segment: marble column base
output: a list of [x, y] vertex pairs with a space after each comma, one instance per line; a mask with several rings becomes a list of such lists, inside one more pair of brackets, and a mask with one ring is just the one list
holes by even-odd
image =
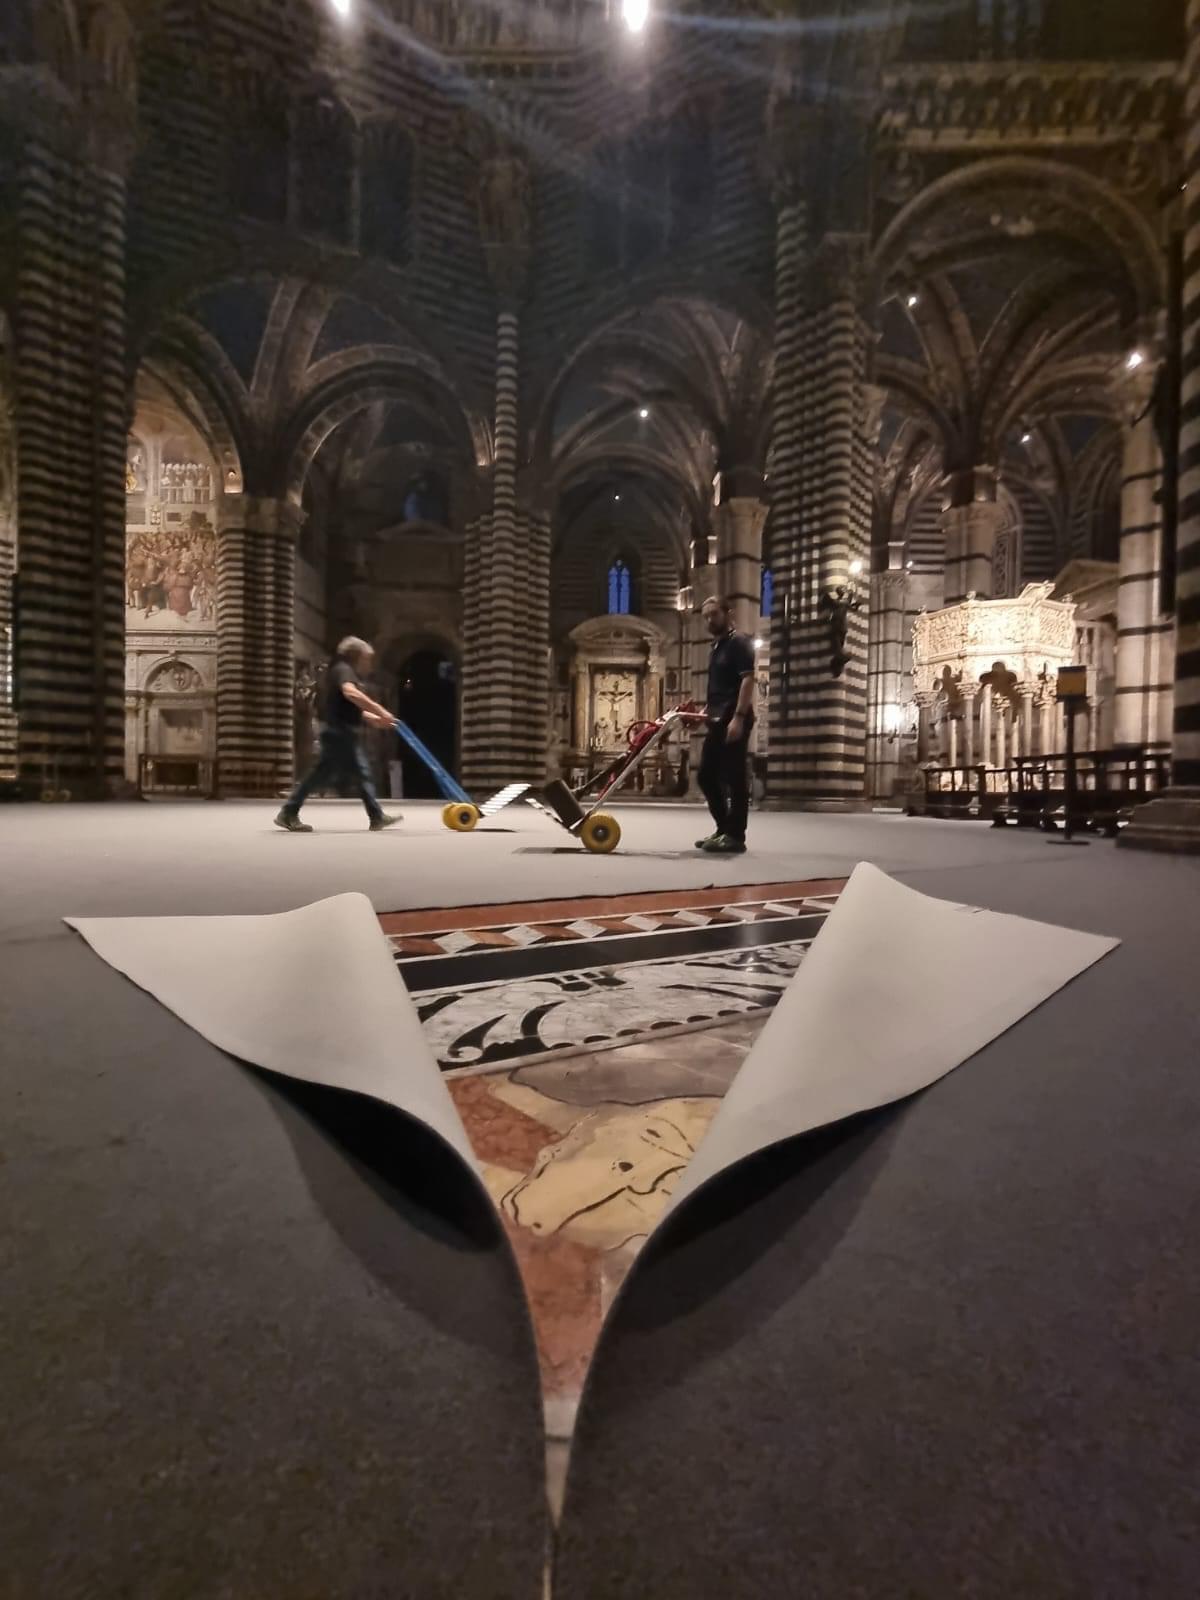
[[1200, 853], [1200, 788], [1171, 788], [1160, 797], [1137, 808], [1129, 825], [1121, 834], [1118, 843], [1123, 847], [1178, 853]]

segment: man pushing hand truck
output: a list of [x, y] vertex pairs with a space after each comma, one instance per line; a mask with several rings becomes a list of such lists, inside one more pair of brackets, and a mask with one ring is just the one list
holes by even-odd
[[341, 640], [326, 682], [318, 759], [273, 819], [278, 827], [294, 833], [314, 831], [299, 819], [300, 810], [313, 790], [346, 786], [358, 793], [368, 814], [370, 831], [381, 831], [402, 821], [402, 816], [385, 814], [379, 803], [361, 737], [363, 725], [391, 729], [395, 726], [395, 716], [365, 694], [360, 681], [370, 670], [375, 655], [371, 644], [352, 635]]

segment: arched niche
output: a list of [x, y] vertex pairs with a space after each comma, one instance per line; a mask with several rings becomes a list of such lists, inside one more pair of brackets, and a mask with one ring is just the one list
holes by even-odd
[[569, 726], [554, 730], [563, 747], [559, 763], [574, 768], [602, 765], [626, 746], [627, 731], [634, 722], [655, 719], [662, 711], [668, 644], [665, 634], [655, 624], [637, 615], [602, 615], [589, 620], [570, 630], [561, 659], [569, 682]]
[[127, 774], [142, 794], [212, 794], [214, 787], [216, 747], [216, 655], [173, 651], [165, 655], [153, 650], [140, 650], [127, 660], [127, 751], [135, 752], [131, 772], [127, 755]]

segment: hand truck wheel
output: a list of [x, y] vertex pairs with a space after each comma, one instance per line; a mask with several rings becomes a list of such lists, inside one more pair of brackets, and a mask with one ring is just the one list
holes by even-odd
[[581, 840], [588, 851], [594, 853], [609, 853], [616, 849], [621, 837], [621, 831], [616, 819], [606, 813], [594, 812], [585, 819], [579, 830]]
[[452, 831], [461, 832], [469, 832], [475, 828], [481, 816], [479, 809], [471, 803], [451, 802], [444, 807], [442, 814], [443, 824]]

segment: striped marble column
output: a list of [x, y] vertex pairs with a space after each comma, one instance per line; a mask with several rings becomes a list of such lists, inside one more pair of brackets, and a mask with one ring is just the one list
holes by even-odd
[[293, 758], [294, 579], [296, 512], [274, 500], [232, 496], [221, 513], [218, 540], [218, 591], [217, 742], [219, 791], [223, 796], [279, 794], [291, 782]]
[[[16, 490], [14, 444], [11, 421], [4, 394], [0, 391], [0, 784], [11, 785], [17, 778], [17, 724], [13, 695], [13, 582], [16, 563]], [[0, 362], [6, 353], [0, 348]], [[4, 330], [0, 318], [0, 333]]]
[[26, 142], [18, 188], [18, 266], [15, 316], [17, 453], [20, 550], [15, 640], [19, 778], [27, 793], [66, 792], [73, 798], [101, 798], [120, 790], [124, 773], [124, 482], [126, 410], [124, 299], [125, 179], [32, 138]]
[[881, 799], [891, 798], [895, 791], [899, 773], [899, 740], [903, 715], [906, 630], [907, 626], [907, 573], [901, 568], [872, 575], [868, 654], [868, 794]]
[[715, 589], [730, 602], [734, 626], [738, 631], [754, 636], [759, 625], [762, 587], [762, 542], [767, 510], [766, 504], [755, 495], [727, 493], [727, 481], [734, 475], [727, 475], [723, 481], [722, 503], [714, 510], [717, 544]]
[[802, 517], [805, 504], [807, 399], [811, 325], [806, 299], [805, 279], [808, 245], [807, 206], [800, 190], [786, 185], [779, 196], [775, 246], [775, 354], [770, 492], [773, 533], [773, 606], [771, 618], [769, 744], [771, 767], [770, 800], [793, 798], [798, 778], [797, 754], [790, 735], [792, 718], [798, 707], [798, 664], [792, 658], [801, 577]]
[[1163, 798], [1140, 808], [1119, 842], [1130, 847], [1200, 853], [1200, 0], [1188, 0], [1185, 81], [1185, 158], [1186, 196], [1182, 322], [1180, 472], [1175, 596], [1176, 616], [1172, 757], [1172, 787]]
[[1172, 620], [1159, 612], [1163, 536], [1161, 503], [1162, 459], [1153, 410], [1153, 378], [1150, 372], [1134, 391], [1128, 380], [1125, 384], [1126, 417], [1122, 473], [1114, 721], [1115, 742], [1119, 745], [1166, 745], [1171, 735], [1172, 669]]
[[954, 605], [973, 594], [982, 599], [991, 598], [993, 590], [993, 559], [996, 537], [1004, 520], [1004, 511], [997, 499], [996, 469], [988, 466], [979, 466], [949, 473], [948, 503], [942, 514], [941, 523], [945, 541], [944, 574], [944, 605]]
[[519, 320], [513, 304], [502, 304], [497, 318], [495, 432], [491, 514], [481, 519], [468, 545], [469, 590], [464, 641], [462, 762], [466, 787], [483, 792], [513, 781], [538, 781], [545, 765], [548, 704], [545, 659], [549, 636], [549, 524], [542, 514], [518, 508]]
[[[872, 409], [866, 381], [867, 333], [861, 314], [865, 244], [858, 235], [827, 236], [818, 252], [806, 299], [803, 285], [796, 305], [793, 286], [785, 281], [787, 300], [777, 307], [777, 321], [798, 319], [801, 332], [793, 358], [780, 370], [781, 349], [777, 348], [777, 436], [773, 443], [773, 485], [779, 476], [781, 455], [788, 461], [785, 482], [776, 489], [773, 558], [778, 599], [772, 637], [771, 798], [787, 803], [860, 801], [865, 781], [867, 611], [862, 576], [869, 562], [871, 453], [868, 437]], [[837, 673], [833, 665], [832, 609], [854, 598], [859, 605], [847, 615], [844, 667]], [[779, 385], [797, 388], [779, 419]]]
[[545, 508], [525, 505], [519, 508], [518, 577], [519, 593], [524, 603], [524, 625], [522, 633], [526, 655], [525, 667], [519, 678], [521, 717], [526, 726], [525, 737], [530, 760], [536, 763], [528, 769], [533, 780], [540, 781], [548, 775], [547, 769], [550, 728], [550, 689], [551, 653], [550, 600], [551, 516]]

